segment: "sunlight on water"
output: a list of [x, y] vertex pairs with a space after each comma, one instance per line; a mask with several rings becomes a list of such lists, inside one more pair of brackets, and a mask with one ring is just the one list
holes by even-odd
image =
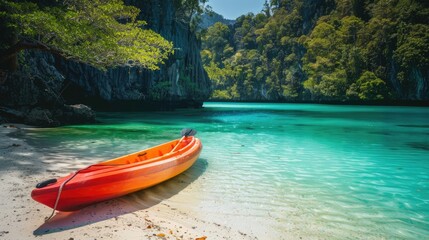
[[[145, 113], [99, 113], [99, 120], [103, 122], [98, 125], [74, 126], [51, 129], [28, 130], [24, 135], [28, 142], [46, 152], [46, 163], [61, 164], [62, 172], [69, 172], [77, 167], [132, 152], [177, 138], [182, 128], [192, 127], [198, 130], [197, 136], [202, 140], [204, 147], [200, 160], [207, 161], [207, 166], [197, 181], [199, 188], [185, 189], [179, 193], [175, 204], [182, 206], [200, 218], [242, 229], [247, 229], [257, 236], [270, 236], [340, 239], [350, 238], [367, 239], [425, 239], [429, 234], [429, 108], [402, 107], [337, 106], [304, 104], [253, 104], [231, 103], [206, 103], [203, 109]], [[193, 199], [191, 203], [180, 199]], [[64, 156], [71, 160], [64, 162]]]

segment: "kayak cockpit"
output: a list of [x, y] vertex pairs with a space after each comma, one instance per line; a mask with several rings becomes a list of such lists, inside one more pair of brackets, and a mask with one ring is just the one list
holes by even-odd
[[110, 166], [132, 164], [141, 162], [143, 163], [147, 163], [168, 158], [172, 156], [176, 155], [188, 148], [195, 139], [196, 138], [192, 137], [186, 137], [182, 139], [177, 139], [154, 147], [138, 152], [119, 157], [114, 159], [96, 164], [93, 166]]

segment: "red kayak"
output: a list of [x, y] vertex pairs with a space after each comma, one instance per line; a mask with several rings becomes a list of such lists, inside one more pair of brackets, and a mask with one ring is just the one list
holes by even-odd
[[52, 179], [38, 184], [31, 194], [32, 198], [36, 201], [46, 205], [55, 210], [64, 211], [74, 211], [95, 203], [125, 195], [155, 185], [171, 178], [183, 172], [192, 166], [195, 161], [197, 160], [202, 149], [202, 145], [200, 140], [192, 135], [196, 133], [193, 129], [194, 132], [182, 133], [183, 137], [148, 149], [89, 166], [67, 176], [56, 179]]

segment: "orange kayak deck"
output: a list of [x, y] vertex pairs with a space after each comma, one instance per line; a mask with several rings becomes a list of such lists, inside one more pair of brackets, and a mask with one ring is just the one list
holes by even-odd
[[192, 136], [178, 139], [144, 150], [106, 161], [89, 166], [67, 176], [59, 178], [54, 182], [33, 190], [31, 195], [34, 200], [54, 209], [61, 185], [65, 182], [58, 199], [56, 210], [63, 211], [74, 211], [95, 203], [125, 195], [140, 190], [147, 188], [167, 180], [185, 171], [192, 166], [199, 156], [202, 149], [201, 140]]

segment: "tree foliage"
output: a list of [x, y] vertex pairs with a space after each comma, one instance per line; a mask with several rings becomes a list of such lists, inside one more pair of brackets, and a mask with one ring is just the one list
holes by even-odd
[[205, 6], [208, 1], [209, 0], [173, 0], [175, 1], [176, 9], [176, 21], [181, 22], [186, 25], [189, 25], [191, 31], [195, 32], [201, 20], [201, 17], [203, 13], [207, 12], [211, 13], [211, 9], [209, 6]]
[[123, 0], [77, 0], [55, 1], [18, 1], [0, 0], [0, 17], [5, 24], [3, 28], [10, 34], [15, 36], [15, 41], [2, 41], [1, 47], [4, 58], [23, 49], [34, 48], [52, 52], [65, 58], [83, 62], [101, 69], [118, 66], [138, 66], [153, 70], [158, 69], [160, 64], [173, 52], [172, 42], [167, 41], [158, 34], [148, 29], [144, 29], [145, 22], [137, 19], [140, 10], [135, 7], [124, 5]]
[[[350, 0], [272, 0], [267, 2], [262, 13], [255, 15], [251, 14], [240, 16], [232, 26], [214, 26], [208, 29], [203, 40], [203, 56], [207, 70], [216, 66], [216, 70], [209, 76], [216, 79], [214, 86], [215, 94], [221, 91], [229, 93], [233, 90], [238, 94], [222, 94], [212, 95], [217, 99], [290, 101], [385, 101], [394, 99], [405, 100], [429, 100], [429, 26], [427, 22], [429, 18], [429, 2], [424, 0], [372, 0], [368, 1]], [[221, 27], [225, 30], [220, 33], [213, 34]]]

